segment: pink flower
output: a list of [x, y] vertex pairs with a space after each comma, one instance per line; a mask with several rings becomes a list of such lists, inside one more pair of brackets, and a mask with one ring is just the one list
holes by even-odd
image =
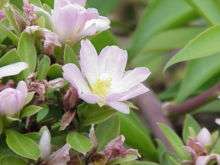
[[28, 92], [28, 90], [25, 82], [24, 81], [20, 81], [16, 89], [12, 88], [7, 88], [1, 91], [0, 94], [0, 113], [6, 115], [10, 115], [14, 114], [18, 112], [22, 109], [25, 104], [25, 100], [27, 96]]
[[23, 0], [23, 7], [24, 13], [26, 17], [26, 21], [27, 25], [32, 25], [33, 21], [35, 21], [37, 18], [37, 16], [34, 9], [34, 5], [30, 4], [29, 0]]
[[209, 154], [211, 155], [203, 156], [199, 156], [196, 161], [195, 164], [196, 165], [207, 165], [212, 161], [214, 161], [218, 164], [216, 165], [220, 165], [220, 155], [216, 154]]
[[3, 11], [0, 10], [0, 22], [3, 18], [4, 20], [5, 15]]
[[127, 52], [121, 49], [116, 46], [108, 46], [102, 50], [99, 57], [94, 47], [89, 40], [81, 40], [80, 60], [80, 64], [81, 72], [76, 65], [72, 64], [67, 64], [63, 66], [63, 75], [66, 80], [71, 83], [72, 86], [77, 89], [79, 97], [86, 102], [93, 104], [98, 103], [100, 106], [107, 105], [121, 112], [128, 114], [129, 112], [129, 106], [125, 102], [125, 101], [149, 91], [142, 83], [147, 79], [151, 72], [147, 68], [139, 67], [125, 72], [126, 65], [127, 61]]

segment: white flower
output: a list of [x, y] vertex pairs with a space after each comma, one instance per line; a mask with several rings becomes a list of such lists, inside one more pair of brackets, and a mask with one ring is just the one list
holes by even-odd
[[104, 105], [108, 105], [113, 108], [121, 112], [128, 114], [129, 112], [129, 108], [125, 101], [149, 91], [142, 83], [147, 79], [151, 72], [147, 68], [139, 67], [125, 72], [126, 65], [127, 61], [127, 52], [121, 49], [116, 46], [109, 46], [105, 48], [101, 51], [99, 57], [94, 47], [89, 40], [81, 40], [80, 60], [80, 64], [81, 72], [76, 65], [72, 64], [67, 64], [63, 66], [63, 75], [66, 80], [71, 83], [71, 85], [77, 89], [79, 97], [86, 102], [93, 104], [97, 103], [101, 106]]

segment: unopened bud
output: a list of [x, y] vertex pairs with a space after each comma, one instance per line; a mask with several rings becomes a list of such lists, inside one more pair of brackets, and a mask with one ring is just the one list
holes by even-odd
[[63, 106], [65, 111], [69, 111], [76, 106], [78, 99], [78, 94], [76, 89], [72, 87], [70, 87], [67, 91], [65, 95], [64, 94], [63, 102]]

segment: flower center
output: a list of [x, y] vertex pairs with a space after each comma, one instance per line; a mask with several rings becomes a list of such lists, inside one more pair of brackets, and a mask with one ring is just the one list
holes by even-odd
[[103, 97], [104, 97], [108, 94], [111, 84], [111, 79], [107, 79], [103, 80], [102, 79], [98, 79], [95, 83], [91, 85], [92, 92], [97, 95]]

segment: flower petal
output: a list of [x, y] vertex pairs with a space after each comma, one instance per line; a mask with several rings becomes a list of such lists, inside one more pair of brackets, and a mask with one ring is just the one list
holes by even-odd
[[85, 76], [89, 82], [91, 84], [95, 83], [98, 77], [98, 56], [96, 50], [92, 44], [89, 40], [82, 40], [81, 42], [80, 59], [80, 64], [82, 72]]
[[199, 156], [196, 161], [195, 165], [208, 165], [208, 163], [212, 160], [216, 160], [218, 165], [220, 165], [220, 155], [214, 154], [210, 154], [212, 155], [204, 156]]
[[18, 63], [11, 64], [0, 68], [0, 78], [7, 77], [7, 76], [11, 76], [19, 74], [20, 72], [24, 70], [28, 67], [27, 63], [21, 62], [16, 62]]
[[98, 102], [99, 101], [99, 97], [95, 95], [86, 93], [85, 94], [81, 94], [79, 97], [86, 102], [90, 104], [94, 104]]
[[211, 135], [208, 129], [206, 128], [202, 128], [202, 129], [197, 136], [197, 139], [202, 145], [207, 146], [212, 144], [212, 140]]
[[5, 15], [3, 11], [1, 9], [0, 12], [0, 22], [3, 18], [4, 20]]
[[150, 72], [147, 68], [143, 67], [139, 67], [132, 70], [128, 71], [127, 71], [121, 81], [116, 85], [119, 87], [114, 89], [119, 92], [123, 92], [127, 91], [132, 88], [138, 85], [143, 82], [149, 77], [150, 73]]
[[101, 52], [98, 58], [99, 66], [99, 71], [100, 75], [105, 74], [109, 74], [113, 82], [116, 81], [118, 82], [122, 77], [125, 71], [127, 60], [128, 54], [127, 56], [127, 51], [119, 48], [120, 47], [114, 46], [106, 46]]
[[129, 114], [130, 113], [129, 106], [126, 104], [122, 102], [108, 102], [107, 104], [111, 107], [115, 109], [120, 112], [127, 114]]
[[28, 89], [26, 83], [24, 81], [20, 81], [18, 84], [16, 89], [18, 90], [23, 94], [24, 98], [26, 98], [28, 94]]
[[55, 0], [54, 3], [54, 8], [57, 9], [55, 8], [60, 8], [70, 4], [77, 4], [83, 6], [87, 5], [86, 4], [86, 1], [88, 0]]
[[45, 159], [50, 155], [51, 151], [51, 136], [49, 131], [47, 127], [45, 126], [41, 128], [42, 135], [41, 136], [39, 143], [39, 147], [41, 154], [41, 158], [44, 159]]
[[76, 65], [72, 64], [67, 64], [62, 67], [63, 71], [63, 75], [64, 79], [65, 79], [70, 83], [71, 83], [72, 86], [77, 89], [78, 93], [78, 95], [81, 95], [81, 93], [90, 93], [90, 89], [89, 88], [80, 71]]
[[82, 34], [81, 34], [83, 37], [88, 36], [95, 35], [96, 33], [104, 31], [109, 29], [110, 27], [110, 20], [106, 17], [102, 17], [100, 16], [99, 18], [95, 19], [91, 19], [86, 22], [83, 31], [82, 29]]

